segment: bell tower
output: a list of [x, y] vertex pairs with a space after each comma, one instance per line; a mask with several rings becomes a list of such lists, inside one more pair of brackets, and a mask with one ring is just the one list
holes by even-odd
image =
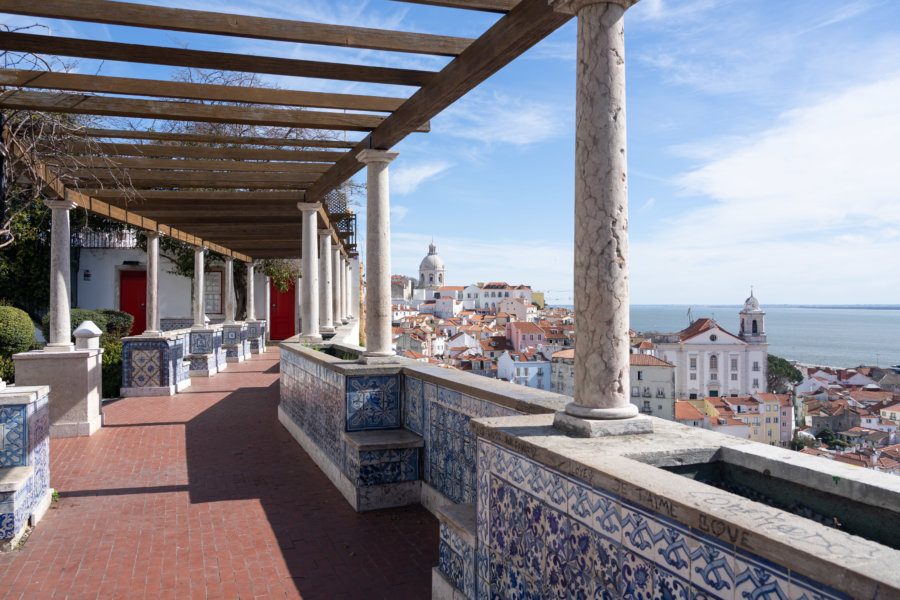
[[743, 309], [740, 312], [740, 332], [739, 337], [743, 340], [749, 343], [766, 343], [765, 322], [765, 312], [760, 308], [759, 301], [755, 298], [751, 287], [751, 294], [745, 301]]

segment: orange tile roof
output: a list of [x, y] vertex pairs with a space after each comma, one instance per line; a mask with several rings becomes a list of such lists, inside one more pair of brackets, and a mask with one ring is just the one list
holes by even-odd
[[629, 354], [630, 364], [633, 366], [648, 366], [673, 367], [676, 366], [654, 356], [645, 354]]
[[679, 421], [684, 420], [702, 420], [707, 416], [689, 402], [685, 401], [676, 401], [675, 406], [675, 420]]

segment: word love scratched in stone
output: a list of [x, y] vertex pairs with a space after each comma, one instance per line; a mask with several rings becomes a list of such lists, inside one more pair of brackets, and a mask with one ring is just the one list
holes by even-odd
[[733, 544], [738, 544], [742, 546], [748, 546], [747, 538], [748, 532], [741, 528], [725, 522], [718, 519], [712, 518], [705, 514], [701, 513], [698, 518], [698, 529], [706, 533], [710, 533], [715, 536], [723, 539], [727, 537]]

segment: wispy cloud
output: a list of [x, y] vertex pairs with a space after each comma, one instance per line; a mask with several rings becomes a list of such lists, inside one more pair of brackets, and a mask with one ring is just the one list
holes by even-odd
[[451, 167], [452, 165], [447, 162], [438, 161], [404, 166], [395, 169], [390, 173], [391, 183], [391, 191], [397, 194], [402, 195], [409, 194], [415, 191], [422, 183], [439, 175]]
[[[730, 296], [754, 282], [778, 291], [780, 301], [789, 301], [793, 289], [797, 300], [810, 299], [810, 289], [828, 289], [829, 301], [892, 302], [890, 294], [878, 296], [887, 267], [900, 255], [900, 158], [895, 141], [900, 138], [900, 72], [879, 82], [854, 88], [784, 114], [776, 127], [738, 140], [730, 137], [731, 149], [682, 176], [679, 181], [683, 194], [706, 199], [706, 204], [664, 224], [658, 236], [632, 245], [633, 288], [643, 302], [654, 302], [653, 289], [680, 290], [681, 301], [695, 301], [701, 288], [706, 297], [731, 290]], [[713, 280], [715, 290], [707, 290]]]
[[446, 110], [433, 121], [434, 132], [474, 140], [487, 144], [503, 143], [524, 146], [544, 141], [559, 136], [564, 132], [565, 122], [557, 116], [561, 111], [549, 105], [499, 93], [485, 94], [474, 92]]
[[405, 217], [409, 211], [408, 207], [398, 204], [392, 203], [390, 207], [390, 214], [392, 223], [397, 223], [402, 222]]

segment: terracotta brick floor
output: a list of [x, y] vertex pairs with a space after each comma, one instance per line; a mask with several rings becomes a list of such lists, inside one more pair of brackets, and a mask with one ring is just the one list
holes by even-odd
[[51, 484], [62, 496], [41, 521], [22, 550], [0, 555], [0, 598], [163, 598], [360, 598], [421, 599], [430, 597], [430, 568], [438, 563], [438, 524], [421, 506], [357, 514], [277, 421], [278, 350], [230, 367], [215, 378], [194, 380], [194, 385], [175, 397], [122, 399], [104, 406], [106, 426], [89, 438], [51, 440]]

